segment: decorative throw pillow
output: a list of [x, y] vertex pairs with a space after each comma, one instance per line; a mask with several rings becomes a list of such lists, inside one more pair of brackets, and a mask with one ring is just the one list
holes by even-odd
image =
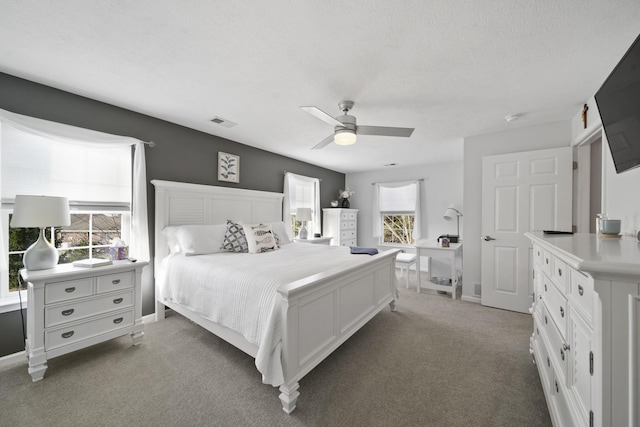
[[193, 255], [212, 254], [226, 251], [221, 247], [226, 230], [226, 224], [217, 224], [215, 225], [186, 225], [179, 227], [176, 232], [176, 236], [180, 247], [180, 250], [188, 256]]
[[246, 253], [248, 252], [247, 240], [242, 226], [239, 224], [228, 219], [226, 225], [227, 227], [223, 242], [222, 249], [224, 249], [231, 252]]
[[243, 225], [244, 231], [248, 245], [249, 253], [260, 253], [277, 250], [278, 246], [270, 225], [259, 224], [257, 225]]
[[273, 222], [268, 224], [272, 227], [272, 232], [277, 236], [278, 242], [277, 242], [279, 247], [282, 244], [290, 243], [291, 241], [284, 222], [280, 221], [281, 222]]

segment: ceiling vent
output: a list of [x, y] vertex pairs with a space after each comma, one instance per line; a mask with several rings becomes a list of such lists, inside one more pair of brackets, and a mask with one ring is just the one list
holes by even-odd
[[238, 124], [233, 122], [217, 116], [210, 120], [212, 122], [218, 125], [229, 128], [236, 126]]

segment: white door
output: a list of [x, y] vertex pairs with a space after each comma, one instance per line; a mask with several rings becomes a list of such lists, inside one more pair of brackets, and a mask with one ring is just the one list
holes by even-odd
[[524, 232], [545, 230], [572, 231], [572, 148], [561, 148], [483, 157], [482, 210], [481, 291], [481, 303], [488, 306], [526, 313], [532, 304], [533, 284], [531, 276], [531, 242], [524, 236]]

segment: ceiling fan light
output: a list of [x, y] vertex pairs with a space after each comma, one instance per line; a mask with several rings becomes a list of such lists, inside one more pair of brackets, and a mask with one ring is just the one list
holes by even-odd
[[344, 130], [339, 130], [335, 132], [334, 137], [334, 142], [338, 145], [353, 145], [356, 141], [356, 135], [354, 131], [349, 129], [342, 129]]

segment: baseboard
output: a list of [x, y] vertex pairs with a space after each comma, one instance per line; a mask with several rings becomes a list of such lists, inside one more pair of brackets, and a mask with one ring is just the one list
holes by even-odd
[[462, 302], [463, 301], [475, 303], [481, 304], [481, 298], [479, 297], [464, 295], [462, 295], [461, 298]]
[[152, 323], [156, 321], [155, 317], [155, 313], [153, 313], [142, 317], [142, 322], [143, 324], [148, 323]]
[[26, 352], [24, 350], [22, 351], [1, 357], [0, 358], [0, 368], [3, 368], [18, 364], [27, 364]]

